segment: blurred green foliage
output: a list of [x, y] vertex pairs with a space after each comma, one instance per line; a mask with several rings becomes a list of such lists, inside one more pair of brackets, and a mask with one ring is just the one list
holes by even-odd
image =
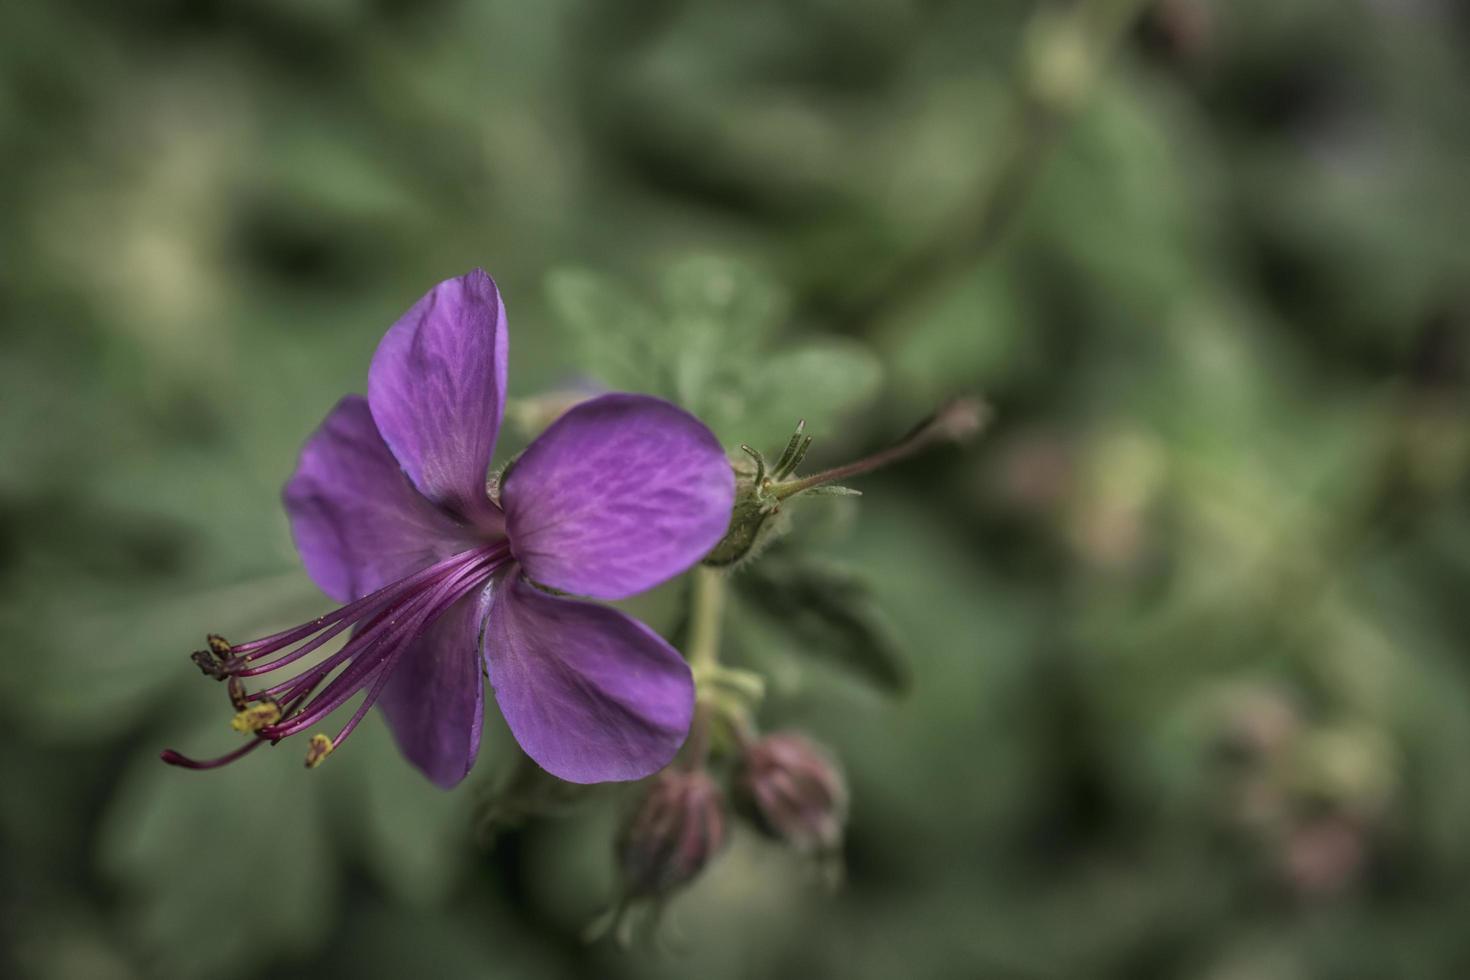
[[[1439, 978], [1470, 972], [1470, 658], [1470, 433], [1465, 410], [1470, 371], [1470, 16], [1452, 0], [1156, 0], [1066, 116], [1013, 112], [1027, 59], [1051, 42], [1034, 3], [886, 0], [474, 2], [470, 0], [63, 0], [0, 10], [0, 619], [7, 659], [0, 676], [0, 973], [19, 977], [466, 976]], [[759, 611], [735, 609], [731, 658], [770, 672], [766, 721], [803, 727], [838, 750], [854, 785], [847, 885], [835, 896], [748, 832], [673, 909], [674, 955], [582, 944], [579, 933], [612, 896], [610, 836], [626, 795], [613, 788], [477, 843], [491, 787], [514, 776], [513, 743], [492, 718], [474, 781], [445, 796], [413, 774], [377, 723], [312, 774], [294, 753], [261, 753], [220, 774], [181, 773], [156, 763], [160, 746], [229, 747], [224, 700], [186, 660], [205, 630], [255, 633], [324, 608], [296, 564], [277, 497], [300, 443], [343, 391], [359, 390], [380, 332], [428, 286], [480, 264], [497, 276], [511, 313], [512, 395], [525, 399], [595, 383], [680, 397], [730, 441], [777, 448], [797, 416], [812, 421], [819, 465], [883, 444], [956, 390], [985, 391], [998, 424], [978, 450], [940, 452], [862, 483], [863, 499], [811, 501], [798, 513], [804, 560], [857, 569], [908, 655], [909, 691], [896, 701], [763, 633]], [[640, 601], [639, 614], [671, 631], [680, 598], [675, 588]], [[657, 373], [634, 339], [691, 352], [681, 370]], [[711, 293], [710, 254], [744, 269]]]

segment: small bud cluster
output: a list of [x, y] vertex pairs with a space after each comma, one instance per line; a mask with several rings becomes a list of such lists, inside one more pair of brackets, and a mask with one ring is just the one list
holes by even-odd
[[[650, 910], [656, 914], [670, 896], [692, 883], [722, 850], [730, 833], [727, 793], [707, 765], [694, 768], [670, 767], [652, 779], [621, 831], [616, 849], [623, 899], [596, 928], [598, 932], [615, 925], [620, 942], [629, 943], [636, 923]], [[798, 732], [783, 732], [742, 741], [729, 780], [729, 796], [737, 813], [764, 835], [817, 862], [830, 880], [836, 880], [848, 810], [846, 780], [828, 752]]]
[[780, 453], [771, 459], [742, 443], [743, 458], [735, 459], [736, 497], [728, 530], [693, 575], [687, 654], [698, 690], [696, 717], [681, 759], [649, 782], [621, 832], [617, 848], [622, 898], [592, 930], [594, 936], [612, 928], [625, 944], [651, 911], [655, 918], [668, 898], [698, 878], [728, 840], [730, 808], [758, 831], [812, 862], [830, 883], [838, 880], [849, 802], [846, 778], [830, 753], [799, 732], [786, 731], [760, 736], [755, 733], [754, 712], [767, 687], [760, 674], [719, 663], [718, 650], [726, 568], [748, 564], [787, 529], [786, 503], [800, 496], [857, 495], [838, 481], [866, 474], [936, 445], [968, 441], [984, 429], [991, 415], [988, 406], [978, 398], [958, 398], [948, 403], [888, 447], [856, 461], [804, 476], [797, 473], [814, 441], [800, 422]]

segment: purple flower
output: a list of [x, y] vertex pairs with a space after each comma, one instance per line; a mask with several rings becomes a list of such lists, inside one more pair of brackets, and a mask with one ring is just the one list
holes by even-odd
[[[435, 286], [386, 333], [372, 361], [366, 397], [345, 396], [306, 444], [283, 496], [297, 548], [311, 578], [343, 607], [297, 628], [236, 646], [216, 637], [194, 658], [210, 675], [229, 680], [238, 728], [256, 733], [249, 745], [220, 759], [200, 763], [167, 751], [164, 760], [193, 768], [220, 766], [261, 745], [307, 731], [361, 692], [366, 696], [336, 736], [313, 735], [307, 761], [312, 766], [346, 738], [374, 703], [381, 707], [404, 755], [436, 784], [452, 788], [470, 771], [478, 750], [484, 701], [481, 653], [500, 708], [517, 741], [538, 764], [562, 779], [581, 783], [642, 778], [668, 764], [687, 735], [695, 698], [690, 671], [678, 652], [647, 627], [615, 610], [546, 591], [613, 600], [641, 592], [692, 567], [721, 539], [730, 520], [734, 475], [716, 438], [700, 421], [667, 402], [644, 396], [611, 393], [576, 406], [551, 425], [502, 476], [497, 500], [487, 493], [486, 476], [505, 405], [507, 325], [498, 290], [489, 275], [478, 270]], [[351, 639], [330, 658], [248, 694], [245, 679], [282, 672], [349, 628]]]

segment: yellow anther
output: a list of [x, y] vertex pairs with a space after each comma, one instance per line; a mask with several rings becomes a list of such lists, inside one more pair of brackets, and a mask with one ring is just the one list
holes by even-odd
[[218, 657], [222, 659], [229, 657], [232, 651], [232, 646], [225, 638], [217, 634], [208, 634], [207, 641], [210, 651]]
[[253, 733], [278, 722], [282, 716], [280, 707], [275, 701], [263, 700], [238, 711], [232, 720], [231, 725], [234, 730], [244, 733], [249, 732]]
[[318, 733], [313, 735], [310, 740], [305, 762], [306, 768], [315, 768], [334, 750], [334, 744], [331, 738], [323, 734]]

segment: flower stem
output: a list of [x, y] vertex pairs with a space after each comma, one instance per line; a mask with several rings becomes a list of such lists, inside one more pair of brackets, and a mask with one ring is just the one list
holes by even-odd
[[716, 711], [711, 692], [715, 685], [715, 676], [719, 671], [719, 649], [726, 595], [725, 575], [715, 569], [701, 565], [693, 569], [691, 582], [688, 659], [696, 686], [696, 704], [690, 732], [677, 764], [688, 771], [705, 766], [711, 747], [712, 725]]
[[689, 662], [696, 676], [707, 675], [719, 665], [719, 649], [726, 595], [725, 575], [718, 570], [700, 565], [692, 571], [691, 612], [689, 650]]

